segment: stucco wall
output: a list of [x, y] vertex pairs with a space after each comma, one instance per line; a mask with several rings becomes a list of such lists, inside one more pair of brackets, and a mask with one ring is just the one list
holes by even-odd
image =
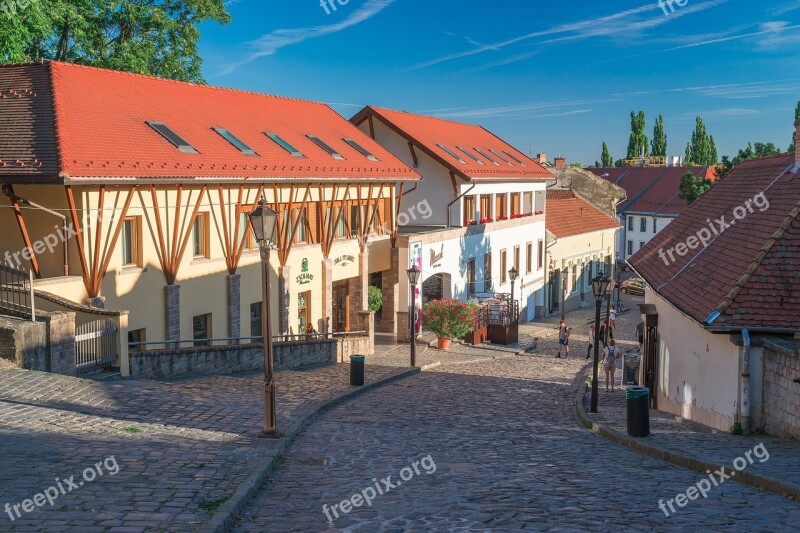
[[[659, 409], [727, 432], [735, 421], [737, 411], [739, 387], [739, 347], [732, 343], [729, 336], [711, 334], [649, 289], [646, 293], [646, 303], [655, 305], [658, 311], [659, 345], [659, 359], [657, 392]], [[751, 365], [759, 363], [751, 358]]]

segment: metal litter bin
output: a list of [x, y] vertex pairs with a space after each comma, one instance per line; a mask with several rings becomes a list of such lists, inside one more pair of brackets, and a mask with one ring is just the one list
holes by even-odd
[[361, 355], [352, 355], [350, 358], [350, 384], [353, 386], [363, 386], [365, 378], [365, 356]]
[[627, 420], [627, 430], [628, 434], [634, 437], [646, 437], [650, 435], [649, 412], [649, 398], [650, 390], [646, 387], [629, 387], [626, 392]]

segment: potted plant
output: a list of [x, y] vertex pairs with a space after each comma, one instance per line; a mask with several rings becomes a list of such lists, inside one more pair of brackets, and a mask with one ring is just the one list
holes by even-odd
[[421, 313], [422, 326], [437, 335], [439, 348], [445, 350], [449, 348], [452, 340], [462, 338], [473, 328], [476, 316], [477, 306], [474, 302], [466, 302], [456, 299], [447, 298], [432, 301], [424, 306]]

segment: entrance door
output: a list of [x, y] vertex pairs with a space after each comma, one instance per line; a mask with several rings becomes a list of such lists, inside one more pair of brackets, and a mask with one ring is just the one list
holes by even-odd
[[470, 259], [467, 263], [467, 298], [470, 299], [473, 297], [476, 291], [476, 264], [475, 259]]
[[334, 332], [345, 332], [350, 330], [349, 310], [350, 304], [349, 287], [347, 281], [333, 282], [333, 322], [332, 327]]

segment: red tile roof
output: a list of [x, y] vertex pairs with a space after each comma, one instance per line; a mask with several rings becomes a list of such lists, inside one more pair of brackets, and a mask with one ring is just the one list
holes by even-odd
[[[355, 124], [360, 124], [371, 115], [381, 121], [454, 172], [467, 180], [496, 179], [555, 179], [552, 175], [541, 165], [481, 126], [467, 124], [372, 106], [368, 106], [355, 115], [351, 120]], [[464, 148], [473, 156], [484, 163], [479, 163], [461, 151], [459, 146]], [[462, 161], [457, 160], [439, 145], [445, 146], [459, 157]], [[487, 159], [487, 156], [498, 163], [497, 166]], [[514, 158], [509, 157], [506, 152], [510, 153]], [[524, 166], [513, 159], [523, 162]], [[476, 148], [485, 153], [476, 152]], [[495, 155], [492, 150], [502, 156]]]
[[[347, 121], [325, 104], [194, 84], [57, 62], [38, 64], [0, 66], [0, 157], [7, 166], [0, 165], [0, 179], [10, 180], [12, 176], [47, 177], [108, 179], [121, 178], [190, 178], [344, 180], [356, 179], [417, 180], [418, 174]], [[200, 153], [183, 153], [148, 126], [145, 121], [163, 122]], [[258, 156], [246, 156], [211, 128], [225, 128], [255, 151]], [[276, 132], [306, 157], [296, 158], [265, 136], [265, 132]], [[307, 134], [317, 135], [346, 159], [338, 161], [307, 138]], [[373, 162], [342, 140], [350, 137], [379, 159]]]
[[678, 197], [678, 191], [681, 178], [688, 172], [714, 180], [716, 179], [716, 173], [713, 167], [616, 167], [614, 168], [593, 168], [589, 170], [593, 173], [625, 189], [627, 196], [627, 201], [619, 207], [619, 213], [637, 213], [658, 216], [677, 216], [686, 210], [687, 206], [686, 202]]
[[[628, 261], [656, 292], [701, 324], [716, 310], [721, 313], [711, 327], [788, 328], [797, 329], [800, 325], [800, 228], [800, 173], [790, 171], [795, 162], [792, 154], [742, 162], [722, 180], [657, 235]], [[688, 238], [699, 236], [706, 228], [711, 239], [705, 247]], [[694, 244], [695, 248], [681, 257], [674, 248], [680, 243]], [[744, 208], [746, 214], [739, 220], [735, 219], [734, 210]], [[730, 227], [720, 232], [720, 216]], [[668, 257], [671, 249], [675, 262]], [[764, 193], [765, 203], [758, 195]], [[710, 225], [719, 235], [715, 237]]]
[[558, 238], [562, 238], [609, 229], [615, 229], [620, 227], [616, 220], [608, 216], [587, 202], [579, 198], [570, 190], [549, 189], [547, 193], [546, 210], [546, 229]]

